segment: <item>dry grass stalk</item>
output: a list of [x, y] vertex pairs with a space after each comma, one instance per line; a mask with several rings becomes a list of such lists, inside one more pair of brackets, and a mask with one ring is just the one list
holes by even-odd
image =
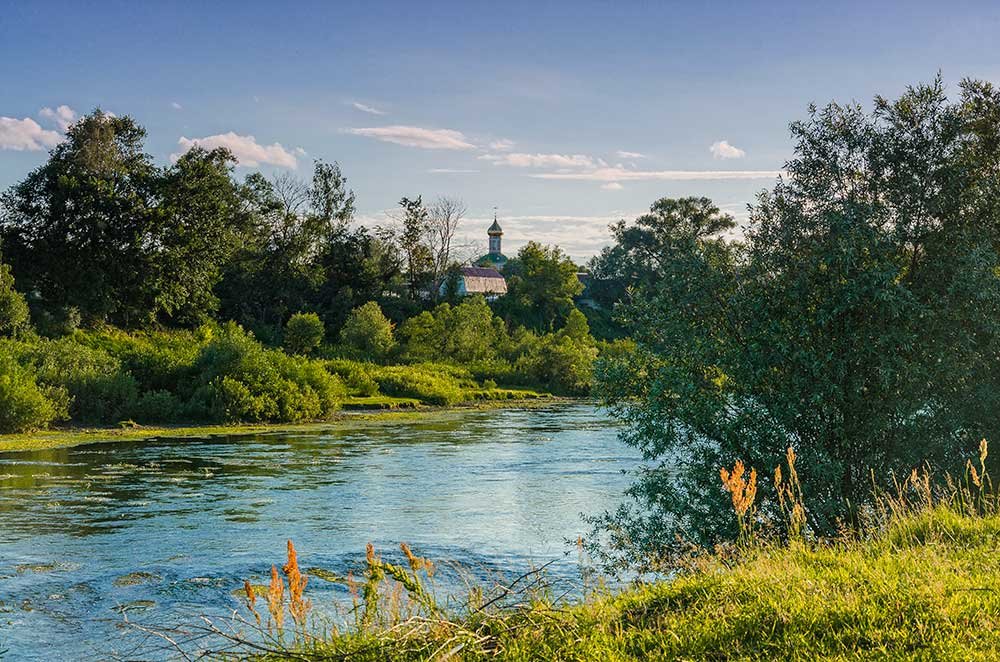
[[279, 575], [276, 567], [272, 564], [270, 583], [267, 594], [268, 607], [274, 627], [279, 631], [283, 630], [284, 607], [284, 583]]
[[304, 591], [308, 578], [301, 574], [297, 560], [297, 554], [292, 541], [287, 540], [287, 561], [282, 569], [288, 579], [289, 597], [289, 610], [293, 619], [299, 627], [304, 626], [307, 614], [311, 607], [311, 603], [304, 597]]
[[751, 468], [749, 477], [745, 479], [745, 468], [742, 460], [737, 460], [731, 472], [724, 467], [719, 470], [724, 489], [731, 494], [732, 504], [739, 524], [741, 539], [745, 542], [750, 542], [752, 531], [752, 517], [747, 518], [748, 511], [752, 516], [752, 508], [755, 500], [757, 489], [757, 478], [755, 469]]

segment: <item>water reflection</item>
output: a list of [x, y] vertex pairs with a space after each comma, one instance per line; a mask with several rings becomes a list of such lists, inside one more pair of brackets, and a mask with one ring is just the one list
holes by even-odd
[[[557, 572], [573, 572], [575, 558], [564, 544], [586, 530], [579, 513], [597, 513], [614, 506], [628, 480], [621, 472], [636, 465], [639, 458], [617, 441], [614, 426], [590, 406], [574, 405], [548, 409], [449, 413], [418, 420], [351, 424], [309, 434], [276, 434], [94, 445], [72, 449], [0, 454], [0, 649], [9, 648], [11, 659], [100, 657], [117, 637], [123, 609], [131, 619], [162, 623], [236, 606], [231, 590], [264, 572], [283, 555], [284, 539], [295, 539], [303, 563], [344, 574], [358, 563], [368, 540], [389, 551], [405, 540], [420, 554], [473, 567], [520, 570], [553, 559], [561, 559]], [[315, 580], [309, 587], [319, 603], [343, 590], [336, 585]], [[120, 579], [131, 572], [148, 579], [134, 584]], [[48, 644], [39, 651], [39, 636]]]

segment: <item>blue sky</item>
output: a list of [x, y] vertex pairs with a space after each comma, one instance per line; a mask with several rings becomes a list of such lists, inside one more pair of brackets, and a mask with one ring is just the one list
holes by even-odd
[[97, 107], [136, 118], [148, 131], [147, 150], [162, 164], [194, 142], [230, 145], [242, 159], [241, 174], [257, 168], [269, 174], [290, 168], [307, 177], [313, 157], [339, 161], [357, 196], [361, 221], [378, 223], [402, 196], [462, 197], [470, 210], [462, 234], [481, 246], [495, 205], [506, 232], [505, 251], [510, 253], [529, 238], [562, 245], [573, 257], [588, 258], [607, 240], [607, 223], [633, 217], [661, 196], [706, 195], [737, 216], [791, 155], [787, 123], [804, 116], [807, 104], [857, 100], [869, 105], [874, 94], [897, 95], [909, 84], [929, 80], [940, 70], [953, 93], [964, 76], [1000, 82], [1000, 2], [813, 3], [776, 1], [755, 3], [581, 2], [217, 2], [122, 3], [0, 2], [0, 187], [9, 186], [42, 161], [66, 120]]

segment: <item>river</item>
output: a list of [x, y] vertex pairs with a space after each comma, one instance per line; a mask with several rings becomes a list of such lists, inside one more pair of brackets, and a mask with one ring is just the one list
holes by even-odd
[[[573, 541], [589, 529], [580, 516], [615, 508], [640, 457], [617, 440], [617, 429], [602, 411], [582, 403], [538, 409], [441, 412], [418, 418], [343, 423], [310, 433], [252, 435], [97, 444], [50, 451], [0, 453], [0, 647], [7, 659], [105, 659], [116, 653], [124, 657], [156, 657], [151, 642], [123, 621], [164, 627], [194, 621], [203, 613], [219, 619], [242, 607], [233, 593], [246, 578], [263, 583], [272, 563], [283, 562], [286, 538], [294, 540], [302, 567], [321, 567], [339, 574], [359, 570], [369, 540], [388, 558], [398, 556], [398, 542], [408, 542], [419, 555], [468, 568], [477, 576], [521, 572], [548, 562], [553, 577], [573, 577], [580, 565]], [[317, 608], [348, 599], [343, 586], [311, 578], [307, 591]]]

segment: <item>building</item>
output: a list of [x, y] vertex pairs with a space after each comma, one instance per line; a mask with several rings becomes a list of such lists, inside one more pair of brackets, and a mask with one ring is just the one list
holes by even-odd
[[492, 268], [498, 271], [503, 267], [509, 259], [502, 254], [501, 245], [503, 231], [499, 224], [495, 215], [494, 221], [487, 231], [489, 239], [489, 252], [475, 261], [474, 265], [478, 267]]
[[500, 271], [509, 259], [502, 254], [501, 245], [503, 231], [495, 216], [494, 221], [487, 231], [489, 239], [489, 252], [483, 256], [474, 261], [473, 265], [460, 267], [457, 273], [457, 280], [451, 281], [447, 278], [441, 283], [439, 291], [442, 296], [447, 295], [450, 286], [454, 288], [454, 293], [458, 296], [466, 296], [476, 294], [482, 295], [488, 299], [494, 299], [507, 293], [507, 287], [506, 282]]
[[[454, 285], [456, 295], [462, 297], [475, 294], [480, 294], [490, 300], [507, 293], [507, 287], [505, 279], [495, 268], [474, 266], [461, 266], [457, 274], [458, 278]], [[447, 279], [441, 286], [440, 292], [442, 296], [447, 295], [448, 285]]]

